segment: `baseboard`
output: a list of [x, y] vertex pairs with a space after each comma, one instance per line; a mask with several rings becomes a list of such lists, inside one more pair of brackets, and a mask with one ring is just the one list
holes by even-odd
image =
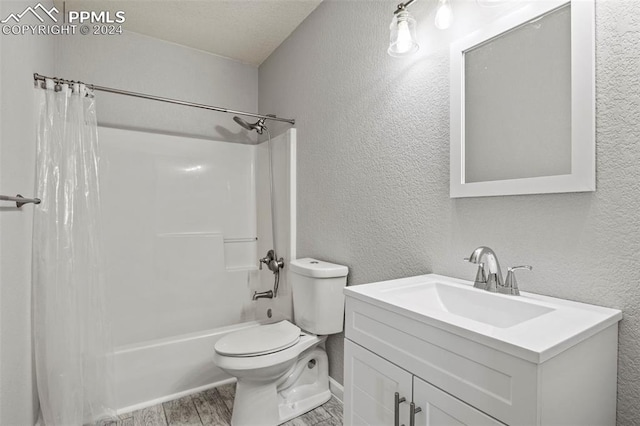
[[344, 396], [344, 388], [341, 384], [336, 381], [331, 377], [329, 377], [329, 389], [333, 396], [341, 402], [343, 402]]

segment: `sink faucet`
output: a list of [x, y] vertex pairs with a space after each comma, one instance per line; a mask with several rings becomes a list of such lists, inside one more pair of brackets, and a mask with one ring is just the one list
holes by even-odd
[[474, 287], [486, 290], [492, 292], [497, 292], [499, 288], [504, 286], [502, 274], [497, 257], [494, 251], [490, 247], [481, 246], [474, 250], [470, 257], [465, 259], [466, 261], [479, 265], [478, 270], [474, 284]]
[[491, 248], [481, 246], [474, 250], [470, 257], [463, 259], [471, 263], [478, 264], [478, 271], [474, 283], [474, 287], [486, 290], [492, 292], [497, 292], [510, 295], [520, 295], [515, 275], [515, 271], [521, 269], [526, 269], [531, 271], [532, 267], [528, 265], [518, 266], [508, 268], [508, 272], [506, 282], [503, 282], [501, 270], [496, 254]]

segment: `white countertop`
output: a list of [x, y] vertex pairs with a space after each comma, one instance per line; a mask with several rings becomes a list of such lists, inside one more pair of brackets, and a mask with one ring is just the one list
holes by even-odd
[[434, 274], [425, 275], [347, 287], [343, 290], [345, 295], [380, 307], [471, 340], [536, 363], [542, 363], [589, 337], [621, 320], [623, 314], [618, 310], [524, 292], [519, 296], [497, 294], [474, 288], [471, 282]]

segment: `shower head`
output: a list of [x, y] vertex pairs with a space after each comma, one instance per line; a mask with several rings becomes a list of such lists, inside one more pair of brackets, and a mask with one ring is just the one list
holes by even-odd
[[237, 116], [234, 116], [233, 119], [234, 121], [244, 128], [250, 131], [254, 129], [253, 128], [252, 125], [245, 121], [244, 119]]
[[241, 126], [249, 131], [256, 130], [258, 134], [262, 134], [264, 130], [266, 128], [265, 124], [265, 120], [266, 119], [262, 118], [255, 123], [251, 124], [244, 120], [244, 119], [234, 115], [233, 120]]

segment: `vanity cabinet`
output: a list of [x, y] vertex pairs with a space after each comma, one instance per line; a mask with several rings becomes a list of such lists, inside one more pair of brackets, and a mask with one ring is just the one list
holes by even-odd
[[[474, 334], [441, 325], [406, 310], [400, 309], [346, 291], [345, 332], [345, 425], [411, 426], [410, 402], [416, 406], [415, 425], [511, 425], [515, 426], [536, 425], [615, 425], [617, 374], [617, 320], [584, 333], [576, 344], [541, 355], [514, 348], [504, 342], [476, 338]], [[398, 423], [395, 418], [395, 392], [407, 400], [398, 405]]]
[[421, 408], [420, 412], [415, 413], [415, 425], [424, 426], [504, 426], [504, 424], [492, 418], [435, 387], [420, 378], [414, 377], [413, 399], [415, 406]]
[[[345, 368], [345, 383], [349, 384], [345, 390], [345, 425], [395, 425], [395, 415], [399, 416], [397, 425], [411, 425], [410, 410], [410, 402], [415, 404], [414, 424], [418, 426], [454, 426], [458, 425], [481, 426], [498, 426], [503, 424], [442, 391], [434, 386], [345, 338], [345, 360], [348, 364]], [[405, 400], [396, 405], [396, 393]]]
[[345, 367], [345, 383], [351, 384], [348, 388], [349, 396], [345, 395], [345, 403], [347, 399], [351, 404], [345, 404], [345, 425], [392, 425], [397, 411], [401, 424], [409, 425], [408, 403], [407, 409], [395, 410], [395, 392], [411, 401], [413, 375], [345, 338], [345, 360], [349, 365]]

